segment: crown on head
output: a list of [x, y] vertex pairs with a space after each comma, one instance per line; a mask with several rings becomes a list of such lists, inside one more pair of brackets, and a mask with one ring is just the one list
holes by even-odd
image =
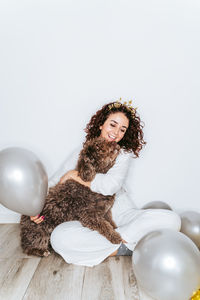
[[132, 100], [127, 101], [129, 102], [126, 101], [122, 103], [122, 98], [120, 98], [120, 99], [113, 103], [108, 106], [110, 110], [115, 107], [116, 108], [120, 108], [118, 107], [124, 106], [131, 112], [132, 116], [133, 117], [134, 117], [136, 112], [137, 108], [133, 108], [132, 104]]

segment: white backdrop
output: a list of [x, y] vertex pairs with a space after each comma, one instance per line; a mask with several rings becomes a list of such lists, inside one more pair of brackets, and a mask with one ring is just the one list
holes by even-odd
[[[132, 192], [136, 205], [140, 207], [150, 201], [159, 200], [167, 202], [176, 210], [192, 209], [200, 211], [199, 196], [199, 157], [200, 149], [199, 136], [200, 120], [199, 116], [200, 50], [200, 0], [65, 0], [0, 0], [0, 38], [1, 42], [0, 53], [0, 129], [1, 133], [0, 150], [12, 146], [18, 146], [26, 148], [37, 154], [46, 167], [49, 177], [55, 172], [72, 149], [84, 140], [84, 128], [92, 114], [104, 104], [121, 97], [125, 100], [133, 99], [141, 118], [145, 123], [145, 138], [147, 145], [140, 158], [134, 161], [134, 167], [129, 176], [132, 186]], [[0, 213], [4, 221], [20, 217], [1, 206]]]

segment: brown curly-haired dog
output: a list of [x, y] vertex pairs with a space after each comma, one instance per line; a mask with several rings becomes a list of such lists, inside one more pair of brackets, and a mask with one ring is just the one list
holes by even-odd
[[[68, 221], [76, 220], [80, 221], [82, 225], [94, 230], [96, 230], [114, 244], [120, 243], [122, 240], [120, 234], [115, 231], [116, 226], [112, 218], [111, 211], [114, 201], [114, 195], [110, 196], [105, 196], [101, 194], [91, 191], [89, 187], [83, 185], [71, 179], [61, 184], [60, 183], [49, 189], [45, 204], [41, 214], [45, 216], [45, 220], [41, 224], [36, 224], [30, 220], [30, 217], [23, 215], [20, 222], [21, 226], [21, 245], [24, 252], [29, 255], [48, 256], [52, 249], [50, 245], [50, 236], [54, 228], [61, 223]], [[76, 169], [78, 171], [78, 175], [85, 181], [91, 181], [94, 177], [96, 173], [105, 173], [114, 165], [116, 157], [119, 153], [120, 147], [116, 142], [107, 142], [101, 138], [96, 138], [85, 142], [83, 149], [80, 153]]]

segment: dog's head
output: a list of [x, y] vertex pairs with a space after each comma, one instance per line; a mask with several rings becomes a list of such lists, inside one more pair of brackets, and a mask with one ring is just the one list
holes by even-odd
[[78, 175], [85, 181], [91, 181], [94, 177], [96, 173], [105, 173], [114, 165], [116, 158], [119, 153], [120, 149], [120, 146], [115, 142], [109, 142], [102, 138], [98, 137], [88, 141], [84, 143], [84, 146], [82, 150], [79, 155], [79, 158], [76, 169], [78, 170]]

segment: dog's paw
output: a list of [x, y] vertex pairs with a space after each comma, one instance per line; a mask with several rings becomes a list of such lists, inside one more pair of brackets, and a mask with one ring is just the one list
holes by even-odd
[[24, 251], [22, 251], [28, 255], [38, 256], [41, 257], [46, 257], [50, 255], [51, 254], [49, 250], [45, 250], [39, 249], [33, 248], [35, 249], [27, 249]]
[[116, 244], [120, 244], [122, 241], [122, 239], [119, 233], [115, 232], [110, 236], [110, 239], [111, 243]]
[[50, 251], [46, 250], [43, 252], [43, 256], [46, 257], [47, 257], [51, 254]]
[[110, 221], [111, 226], [115, 229], [117, 228], [117, 226], [114, 221]]

